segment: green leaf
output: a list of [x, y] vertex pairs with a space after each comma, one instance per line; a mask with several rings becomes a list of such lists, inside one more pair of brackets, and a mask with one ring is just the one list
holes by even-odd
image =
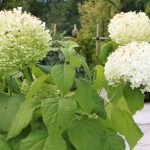
[[20, 94], [21, 93], [19, 87], [17, 83], [17, 80], [15, 78], [8, 76], [5, 78], [5, 86], [7, 86], [11, 88], [13, 93]]
[[129, 144], [131, 149], [135, 146], [137, 142], [142, 136], [143, 135], [141, 131], [138, 127], [134, 122], [134, 120], [133, 120], [131, 115], [127, 112], [126, 111], [122, 111], [118, 108], [117, 107], [113, 107], [111, 113], [111, 117], [114, 127], [114, 129], [120, 133], [121, 134], [125, 136], [127, 141]]
[[75, 67], [80, 67], [78, 66], [82, 65], [87, 76], [91, 78], [91, 73], [89, 68], [86, 62], [86, 59], [83, 57], [77, 54], [78, 55], [72, 55], [69, 57], [69, 61], [71, 65]]
[[37, 64], [37, 65], [40, 69], [42, 71], [47, 74], [50, 74], [52, 67], [53, 66], [49, 66]]
[[74, 41], [70, 40], [64, 42], [64, 47], [68, 48], [70, 50], [71, 49], [73, 49], [80, 46]]
[[76, 54], [75, 49], [75, 48], [79, 46], [76, 42], [72, 41], [59, 41], [59, 42], [61, 45], [60, 49], [64, 55], [66, 60], [69, 60], [71, 58], [69, 57]]
[[97, 113], [97, 116], [98, 114], [101, 118], [106, 119], [107, 115], [104, 107], [104, 102], [103, 98], [101, 98], [98, 94], [96, 90], [92, 89], [92, 96], [93, 100], [92, 105], [93, 103], [92, 113]]
[[101, 117], [105, 118], [106, 117], [106, 113], [104, 107], [104, 103], [103, 99], [99, 96], [96, 90], [92, 89], [90, 83], [86, 80], [82, 79], [80, 80], [76, 80], [77, 88], [75, 96], [80, 106], [84, 111], [84, 112], [88, 114], [93, 113], [98, 113]]
[[0, 150], [12, 150], [10, 146], [7, 142], [6, 140], [5, 142], [5, 138], [1, 135], [0, 136]]
[[45, 82], [48, 78], [48, 75], [43, 75], [38, 78], [33, 82], [32, 81], [31, 87], [29, 91], [26, 96], [26, 101], [30, 101], [35, 94], [40, 88], [44, 83], [44, 80]]
[[77, 108], [76, 103], [73, 97], [68, 97], [70, 98], [66, 98], [59, 101], [59, 114], [58, 119], [59, 127], [61, 127], [65, 129], [70, 126], [70, 123], [71, 125], [73, 119], [75, 116], [76, 106]]
[[89, 78], [90, 77], [91, 79], [91, 73], [89, 68], [86, 62], [86, 59], [83, 57], [79, 55], [78, 56], [83, 67], [85, 71]]
[[32, 68], [32, 74], [37, 78], [43, 75], [45, 75], [45, 73], [46, 72], [42, 71], [42, 69], [38, 66], [39, 64], [35, 65], [32, 65], [31, 70]]
[[60, 49], [64, 55], [65, 56], [65, 60], [69, 61], [71, 56], [75, 55], [76, 53], [75, 48], [79, 46], [76, 42], [72, 41], [59, 41], [59, 42], [61, 45]]
[[15, 118], [12, 123], [7, 136], [7, 140], [8, 140], [18, 135], [22, 130], [23, 129], [29, 124], [32, 118], [34, 110], [38, 107], [39, 107], [39, 103], [35, 100], [33, 99], [29, 101], [24, 101], [26, 102], [22, 103], [17, 113]]
[[[34, 131], [29, 134], [26, 138], [22, 140], [20, 145], [19, 150], [43, 150], [44, 145], [47, 137], [47, 133], [46, 130], [37, 130], [39, 131]], [[49, 150], [51, 149], [46, 149]]]
[[126, 101], [123, 95], [117, 102], [116, 104], [115, 102], [115, 106], [121, 109], [122, 110], [126, 111], [131, 114], [131, 113], [128, 106]]
[[100, 90], [102, 87], [105, 80], [104, 71], [104, 70], [103, 66], [99, 65], [98, 64], [95, 68], [95, 76], [93, 80], [93, 86], [96, 90]]
[[101, 124], [99, 121], [91, 119], [83, 118], [80, 120], [75, 120], [72, 125], [72, 126], [69, 130], [69, 136], [72, 143], [78, 150], [112, 150], [124, 150], [125, 148], [125, 143], [123, 139], [114, 131], [109, 129], [102, 128]]
[[124, 97], [126, 101], [131, 113], [133, 114], [138, 110], [142, 109], [144, 105], [144, 96], [141, 92], [139, 88], [131, 89], [130, 85], [128, 84], [127, 83], [124, 87], [123, 91]]
[[79, 47], [79, 46], [75, 41], [69, 40], [67, 41], [59, 41], [60, 44], [64, 47], [68, 49], [73, 49], [77, 47]]
[[99, 57], [100, 61], [104, 66], [105, 62], [106, 64], [107, 58], [110, 54], [112, 52], [116, 50], [118, 46], [118, 44], [112, 41], [107, 42], [109, 43], [104, 44], [101, 48]]
[[[111, 86], [107, 84], [107, 86], [105, 83], [105, 88], [107, 92], [107, 95], [109, 99], [112, 104], [118, 107], [122, 110], [124, 110], [130, 113], [131, 113], [129, 109], [126, 101], [123, 95], [123, 87], [124, 87], [123, 85], [119, 85], [116, 87]], [[110, 110], [109, 108], [108, 111]]]
[[117, 104], [119, 100], [123, 97], [123, 87], [124, 86], [120, 85], [116, 87], [115, 87], [109, 85], [105, 85], [105, 88], [107, 92], [108, 97], [111, 102], [111, 103], [116, 104]]
[[69, 61], [72, 66], [76, 67], [80, 67], [81, 66], [81, 62], [80, 58], [76, 55], [72, 55], [72, 57], [71, 55]]
[[21, 103], [22, 103], [23, 99], [24, 99], [23, 96], [19, 95], [11, 96], [11, 97], [5, 94], [0, 93], [0, 130], [8, 132], [9, 129], [11, 124], [14, 119], [17, 112]]
[[113, 0], [112, 3], [118, 8], [120, 8], [121, 4], [121, 0]]
[[61, 136], [59, 137], [53, 138], [50, 136], [48, 136], [45, 143], [43, 150], [67, 150], [67, 145], [63, 138]]
[[19, 150], [67, 150], [67, 146], [64, 140], [61, 136], [55, 138], [51, 138], [50, 134], [48, 137], [47, 131], [43, 129], [41, 130], [32, 131], [26, 138], [22, 140], [20, 145]]
[[73, 98], [70, 97], [70, 98], [61, 99], [53, 98], [48, 99], [44, 102], [42, 102], [41, 109], [42, 114], [44, 122], [47, 127], [50, 134], [52, 135], [56, 133], [61, 133], [66, 129], [69, 127], [72, 122], [73, 117], [74, 119], [76, 108], [76, 104]]
[[103, 142], [102, 144], [101, 138], [103, 135], [103, 131], [101, 129], [100, 125], [96, 120], [88, 119], [84, 118], [86, 119], [76, 120], [74, 121], [71, 128], [69, 130], [69, 136], [72, 143], [75, 147], [78, 150], [98, 150], [102, 149]]
[[71, 86], [72, 87], [75, 77], [75, 68], [73, 66], [69, 65], [55, 65], [52, 69], [52, 76], [56, 84], [58, 89], [60, 89], [60, 90], [62, 94], [63, 95], [67, 94], [70, 90]]
[[88, 81], [81, 79], [83, 80], [76, 80], [77, 88], [75, 96], [77, 101], [82, 109], [86, 112], [84, 113], [90, 114], [92, 110], [93, 106], [92, 107], [93, 99], [92, 94], [92, 90], [90, 86], [90, 83]]
[[30, 132], [31, 127], [28, 127], [26, 128], [17, 136], [9, 140], [9, 144], [10, 144], [13, 150], [19, 150], [19, 148], [21, 141], [27, 137], [31, 131]]
[[30, 85], [33, 81], [33, 79], [31, 69], [28, 67], [27, 67], [23, 69], [22, 72], [24, 76], [24, 77], [28, 82]]
[[112, 130], [109, 129], [105, 131], [103, 135], [103, 150], [125, 150], [125, 143], [123, 139], [118, 134]]

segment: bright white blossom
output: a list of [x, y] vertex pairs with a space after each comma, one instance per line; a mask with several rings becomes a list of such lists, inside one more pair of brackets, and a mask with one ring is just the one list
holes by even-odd
[[141, 88], [142, 93], [143, 92], [148, 91], [150, 92], [150, 44], [146, 42], [136, 43], [138, 42], [133, 42], [129, 44], [128, 44], [125, 46], [121, 46], [107, 58], [109, 59], [105, 65], [105, 69], [104, 74], [110, 85], [113, 85], [121, 83], [123, 80], [126, 84], [126, 82], [130, 82], [132, 88]]
[[16, 8], [18, 9], [13, 9], [12, 11], [8, 11], [4, 10], [5, 11], [0, 11], [0, 74], [10, 74], [19, 69], [21, 69], [28, 65], [32, 63], [34, 63], [45, 56], [47, 52], [49, 49], [51, 38], [50, 33], [49, 35], [49, 30], [46, 30], [45, 25], [45, 23], [43, 23], [37, 18], [26, 12], [22, 12], [21, 8]]
[[150, 42], [150, 20], [147, 15], [143, 12], [135, 13], [137, 12], [131, 12], [123, 13], [123, 12], [121, 13], [116, 15], [111, 19], [109, 24], [108, 27], [108, 31], [110, 35], [109, 35], [111, 39], [120, 44], [125, 44], [129, 43], [133, 41], [145, 41]]

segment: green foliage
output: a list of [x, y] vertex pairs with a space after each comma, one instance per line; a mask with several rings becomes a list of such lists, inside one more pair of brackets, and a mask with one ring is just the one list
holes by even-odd
[[[96, 32], [96, 24], [99, 24], [100, 26], [100, 35], [102, 36], [107, 35], [107, 30], [106, 28], [110, 18], [117, 12], [119, 8], [118, 7], [119, 5], [116, 6], [115, 3], [112, 2], [108, 0], [107, 1], [103, 0], [95, 0], [93, 1], [85, 1], [83, 5], [79, 5], [79, 9], [81, 25], [82, 28], [81, 29], [79, 35], [86, 39], [88, 39], [94, 36], [95, 38]], [[117, 1], [119, 4], [119, 0]], [[80, 34], [81, 32], [81, 36]]]
[[[95, 120], [85, 118], [84, 120], [84, 118], [80, 120], [75, 120], [72, 127], [70, 128], [69, 133], [69, 134], [71, 141], [75, 147], [79, 150], [97, 150], [102, 149], [102, 146], [103, 144], [101, 140], [102, 136], [102, 130], [98, 122]], [[95, 132], [96, 131], [98, 132]]]
[[111, 103], [115, 105], [120, 107], [122, 109], [120, 110], [125, 110], [133, 115], [134, 114], [139, 110], [143, 108], [144, 104], [144, 94], [141, 93], [140, 89], [136, 88], [137, 89], [133, 89], [131, 88], [129, 83], [124, 84], [126, 85], [119, 85], [116, 87], [109, 86], [105, 84], [105, 87], [107, 91], [107, 94], [108, 96], [111, 101]]
[[83, 79], [84, 80], [76, 80], [77, 88], [75, 98], [76, 96], [76, 99], [80, 106], [83, 110], [84, 112], [88, 114], [92, 113], [96, 113], [100, 115], [100, 116], [104, 118], [106, 117], [106, 113], [104, 107], [104, 103], [103, 99], [99, 96], [95, 89], [92, 89], [92, 88], [89, 82], [88, 81]]
[[111, 53], [117, 49], [118, 45], [118, 44], [112, 41], [107, 42], [109, 43], [104, 44], [101, 48], [99, 56], [99, 59], [102, 65], [103, 65], [107, 62], [107, 58]]
[[31, 150], [43, 150], [44, 145], [47, 137], [47, 131], [45, 130], [36, 130], [38, 131], [34, 131], [29, 134], [28, 137], [22, 140], [19, 148], [21, 150], [28, 150], [26, 149]]
[[144, 106], [144, 96], [141, 92], [140, 89], [131, 89], [130, 85], [128, 84], [126, 84], [123, 90], [123, 93], [128, 106], [132, 114], [133, 114], [138, 110], [142, 109]]
[[86, 57], [87, 63], [90, 64], [95, 64], [95, 42], [97, 42], [89, 37], [89, 39], [84, 38], [80, 38], [78, 35], [77, 41], [81, 46], [81, 47], [79, 52]]
[[[84, 118], [81, 120], [75, 120], [72, 127], [70, 128], [69, 133], [69, 134], [71, 141], [75, 147], [79, 150], [101, 150], [99, 149], [107, 150], [111, 150], [109, 149], [116, 150], [123, 150], [125, 149], [125, 145], [122, 138], [113, 131], [109, 130], [111, 129], [106, 130], [102, 129], [98, 121], [90, 119]], [[98, 132], [95, 132], [96, 131]]]
[[0, 133], [0, 149], [3, 150], [11, 150], [11, 147], [10, 146], [2, 135]]
[[115, 150], [124, 150], [125, 148], [125, 144], [122, 138], [117, 134], [115, 134], [117, 133], [109, 129], [104, 132], [103, 147], [104, 150], [110, 150], [108, 149]]
[[62, 94], [63, 95], [67, 94], [71, 87], [75, 78], [75, 70], [73, 66], [69, 65], [57, 65], [53, 67], [52, 72], [52, 77], [54, 78], [54, 82], [55, 81], [57, 86], [60, 90]]
[[142, 132], [140, 130], [136, 125], [133, 120], [131, 116], [128, 112], [124, 111], [122, 111], [118, 108], [117, 107], [113, 107], [111, 112], [111, 116], [114, 127], [116, 130], [117, 131], [121, 134], [125, 136], [127, 141], [128, 141], [129, 144], [131, 149], [134, 147], [137, 142], [137, 140], [143, 136]]
[[[95, 66], [94, 75], [91, 72], [85, 60], [85, 58], [76, 53], [77, 43], [70, 41], [58, 41], [58, 47], [55, 48], [64, 55], [64, 63], [58, 61], [55, 65], [52, 65], [46, 72], [43, 68], [48, 67], [42, 64], [42, 67], [38, 65], [36, 66], [30, 66], [30, 75], [33, 79], [28, 82], [27, 92], [23, 96], [14, 94], [15, 91], [9, 96], [5, 88], [5, 82], [1, 81], [4, 88], [1, 88], [0, 101], [0, 148], [5, 150], [27, 150], [25, 149], [34, 150], [100, 150], [125, 150], [125, 142], [120, 134], [125, 136], [129, 144], [131, 149], [135, 146], [137, 142], [141, 137], [142, 133], [133, 120], [131, 114], [135, 113], [138, 109], [141, 109], [143, 104], [140, 100], [142, 100], [143, 96], [138, 89], [133, 90], [127, 85], [121, 85], [117, 87], [113, 87], [108, 85], [105, 79], [103, 66], [99, 65]], [[15, 79], [18, 84], [18, 89], [20, 89], [24, 80], [28, 81], [28, 77], [20, 72]], [[108, 102], [103, 99], [99, 94], [104, 87], [107, 92], [108, 98]], [[83, 76], [77, 76], [79, 67], [83, 69]], [[8, 85], [7, 89], [12, 88], [11, 81]]]
[[13, 92], [17, 94], [20, 94], [20, 90], [18, 86], [18, 84], [16, 78], [13, 78], [9, 76], [8, 75], [5, 79], [5, 86], [10, 87], [11, 87], [12, 91]]
[[51, 136], [48, 136], [45, 143], [43, 150], [67, 150], [67, 145], [63, 138], [60, 136], [61, 137], [51, 138]]
[[108, 97], [111, 102], [111, 103], [116, 104], [117, 104], [119, 100], [123, 97], [123, 86], [122, 85], [116, 86], [118, 87], [109, 86], [108, 83], [105, 83], [105, 88], [107, 91], [107, 93]]
[[7, 138], [8, 140], [12, 138], [13, 137], [17, 136], [22, 130], [23, 129], [29, 124], [31, 120], [33, 115], [33, 111], [37, 108], [39, 104], [38, 101], [37, 101], [33, 99], [34, 100], [26, 101], [23, 103], [21, 105], [15, 117], [15, 119], [14, 119], [8, 132]]
[[93, 69], [95, 69], [93, 81], [93, 86], [95, 89], [100, 90], [103, 86], [105, 81], [104, 70], [103, 66], [99, 65], [98, 65]]
[[60, 134], [70, 126], [71, 122], [74, 117], [76, 108], [76, 104], [73, 98], [60, 99], [52, 98], [51, 99], [47, 99], [46, 101], [42, 103], [41, 108], [41, 110], [44, 122], [47, 127], [47, 129], [51, 136], [56, 136], [54, 135]]
[[[88, 60], [86, 61], [90, 64], [91, 63], [95, 63], [95, 55], [94, 57], [95, 51], [95, 40], [92, 39], [96, 37], [96, 27], [98, 23], [99, 25], [99, 35], [102, 36], [108, 36], [107, 27], [108, 24], [110, 19], [119, 11], [120, 7], [120, 0], [113, 1], [109, 0], [96, 0], [92, 1], [88, 0], [89, 1], [85, 1], [82, 5], [79, 5], [80, 20], [81, 24], [81, 28], [79, 32], [77, 41], [80, 43], [82, 52]], [[103, 42], [100, 42], [100, 46], [102, 43]]]
[[132, 0], [126, 0], [128, 1], [123, 1], [122, 4], [121, 11], [126, 12], [130, 11], [134, 11], [139, 12], [140, 11], [144, 11], [144, 8], [145, 4], [150, 0], [136, 0], [138, 1]]
[[13, 120], [14, 120], [16, 114], [19, 108], [19, 107], [23, 100], [22, 101], [23, 97], [20, 95], [15, 95], [11, 97], [5, 94], [2, 94], [1, 92], [0, 97], [0, 130], [4, 132], [8, 132], [9, 129]]
[[30, 89], [26, 95], [26, 101], [30, 101], [32, 98], [43, 84], [46, 79], [47, 81], [48, 76], [47, 75], [43, 75], [38, 78], [33, 82], [32, 83]]
[[145, 11], [148, 16], [150, 16], [150, 2], [147, 0], [147, 3], [145, 3]]
[[29, 134], [29, 136], [23, 140], [22, 141], [20, 145], [19, 150], [28, 150], [26, 149], [31, 150], [66, 150], [67, 148], [67, 146], [65, 142], [62, 137], [52, 138], [49, 136], [48, 135], [46, 130], [44, 129], [41, 130], [33, 131]]

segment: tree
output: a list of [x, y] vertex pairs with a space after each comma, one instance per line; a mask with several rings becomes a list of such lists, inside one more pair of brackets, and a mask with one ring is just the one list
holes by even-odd
[[49, 26], [53, 24], [57, 24], [57, 31], [61, 33], [65, 31], [66, 31], [66, 34], [71, 34], [72, 29], [74, 24], [77, 24], [78, 28], [80, 26], [78, 8], [78, 3], [81, 3], [85, 0], [12, 0], [14, 1], [9, 0], [5, 0], [0, 3], [0, 10], [5, 9], [10, 9], [20, 6], [18, 7], [22, 7], [24, 11], [26, 11], [30, 12], [34, 15], [41, 19], [42, 21], [46, 22], [48, 28]]
[[85, 54], [88, 63], [93, 63], [94, 59], [92, 58], [95, 56], [93, 56], [95, 49], [95, 40], [91, 40], [96, 36], [96, 25], [99, 24], [100, 31], [100, 35], [103, 36], [108, 36], [107, 27], [108, 24], [110, 19], [113, 16], [119, 11], [120, 7], [120, 0], [113, 1], [109, 0], [94, 0], [92, 1], [88, 0], [83, 3], [83, 5], [79, 5], [79, 9], [81, 28], [79, 32], [78, 39], [80, 45], [85, 45], [83, 46], [82, 47], [84, 55]]

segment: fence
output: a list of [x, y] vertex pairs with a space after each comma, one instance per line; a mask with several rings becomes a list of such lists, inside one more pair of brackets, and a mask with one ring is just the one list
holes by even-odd
[[[92, 38], [92, 39], [96, 40], [96, 57], [99, 53], [100, 45], [100, 41], [104, 40], [108, 40], [111, 38], [107, 37], [104, 37], [100, 36], [99, 31], [99, 24], [97, 24], [96, 27], [96, 36]], [[75, 23], [72, 31], [72, 36], [67, 36], [63, 37], [66, 39], [70, 39], [78, 37], [77, 36], [77, 34], [78, 30], [76, 25]], [[57, 25], [55, 24], [54, 23], [53, 30], [54, 35], [56, 35], [57, 31]]]

